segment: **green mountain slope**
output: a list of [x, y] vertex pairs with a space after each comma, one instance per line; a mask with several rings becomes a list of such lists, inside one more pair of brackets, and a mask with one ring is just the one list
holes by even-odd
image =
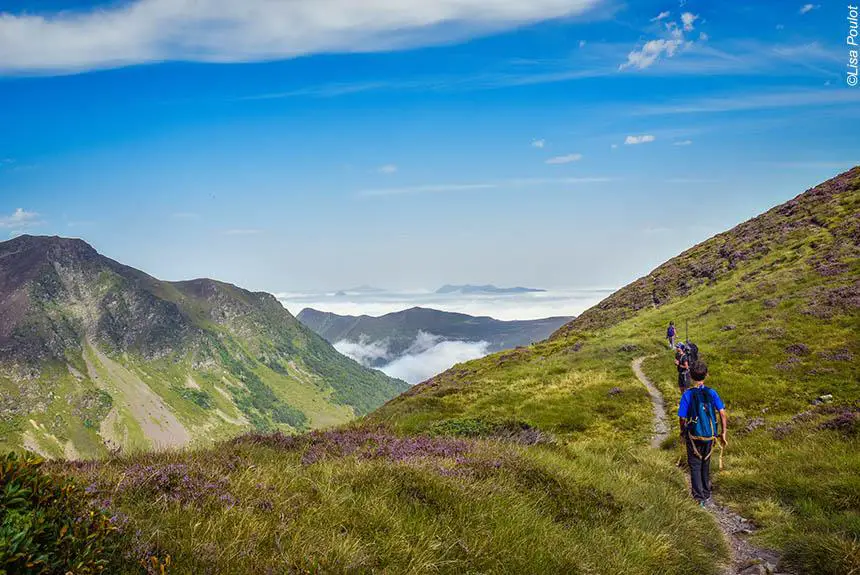
[[407, 385], [361, 366], [337, 353], [331, 346], [299, 323], [270, 294], [249, 292], [231, 285], [207, 279], [168, 283], [104, 257], [80, 240], [24, 236], [0, 244], [0, 446], [23, 446], [50, 456], [88, 457], [106, 453], [107, 448], [144, 449], [211, 441], [251, 429], [301, 430], [341, 423], [366, 412], [405, 389]]
[[[647, 447], [653, 424], [649, 396], [630, 368], [633, 359], [646, 356], [645, 371], [674, 401], [674, 364], [662, 336], [669, 320], [688, 320], [729, 410], [731, 425], [725, 470], [715, 475], [717, 500], [752, 518], [753, 542], [782, 553], [781, 572], [843, 575], [860, 570], [860, 502], [858, 290], [860, 222], [860, 168], [855, 168], [750, 222], [691, 249], [583, 315], [547, 341], [460, 365], [392, 400], [362, 420], [338, 430], [295, 437], [252, 435], [209, 449], [180, 454], [138, 455], [86, 466], [58, 466], [51, 470], [89, 486], [91, 501], [123, 524], [118, 573], [134, 573], [140, 559], [170, 557], [177, 572], [222, 573], [273, 572], [368, 573], [723, 574], [729, 551], [711, 515], [691, 502], [678, 461], [681, 451], [673, 438], [657, 451]], [[729, 262], [719, 253], [730, 245], [747, 254]], [[831, 403], [813, 403], [825, 392], [833, 395]], [[660, 284], [668, 291], [655, 299], [653, 286]]]
[[[855, 168], [758, 217], [684, 252], [579, 316], [544, 343], [459, 366], [389, 402], [370, 417], [410, 433], [441, 428], [463, 421], [494, 422], [512, 418], [557, 433], [573, 432], [576, 437], [616, 434], [618, 427], [647, 434], [647, 403], [627, 365], [634, 356], [651, 356], [644, 365], [647, 376], [659, 383], [671, 406], [677, 404], [676, 373], [663, 336], [670, 319], [681, 327], [689, 320], [691, 335], [711, 369], [709, 384], [721, 391], [730, 412], [728, 468], [716, 477], [717, 497], [761, 525], [755, 541], [784, 553], [784, 563], [799, 573], [848, 573], [860, 570], [860, 311], [860, 168]], [[833, 402], [820, 404], [818, 397], [832, 394]], [[681, 457], [680, 448], [672, 444], [673, 458]]]
[[487, 342], [491, 352], [527, 345], [544, 339], [573, 318], [559, 317], [521, 321], [502, 321], [487, 317], [475, 317], [464, 314], [446, 312], [425, 308], [416, 307], [378, 317], [364, 316], [343, 316], [307, 308], [298, 314], [297, 319], [333, 344], [342, 341], [372, 343], [384, 343], [388, 352], [386, 357], [378, 358], [378, 367], [406, 353], [422, 332], [435, 335], [447, 340], [477, 342]]

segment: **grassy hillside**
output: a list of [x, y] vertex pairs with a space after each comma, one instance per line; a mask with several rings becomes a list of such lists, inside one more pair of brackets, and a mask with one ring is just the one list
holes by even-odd
[[[300, 436], [251, 435], [209, 450], [115, 458], [102, 463], [54, 466], [51, 471], [86, 485], [92, 504], [111, 515], [123, 534], [115, 572], [132, 573], [171, 560], [170, 573], [248, 573], [250, 564], [260, 573], [508, 573], [717, 574], [728, 553], [714, 519], [689, 499], [674, 438], [657, 451], [647, 448], [652, 418], [648, 396], [629, 368], [634, 357], [652, 356], [643, 367], [673, 400], [674, 364], [662, 338], [669, 319], [689, 323], [731, 415], [726, 469], [715, 477], [717, 499], [749, 516], [759, 527], [754, 540], [783, 554], [783, 571], [842, 575], [860, 570], [860, 469], [858, 339], [860, 296], [860, 167], [855, 169], [756, 219], [691, 249], [584, 314], [547, 341], [460, 365], [396, 398], [361, 421], [339, 430]], [[834, 396], [830, 403], [814, 404], [823, 393]]]
[[251, 430], [292, 432], [340, 424], [369, 411], [406, 388], [406, 384], [365, 368], [336, 352], [329, 344], [294, 319], [273, 296], [206, 279], [175, 283], [164, 282], [104, 257], [80, 240], [23, 236], [0, 244], [0, 430], [0, 448], [26, 448], [49, 457], [84, 458], [106, 455], [110, 449], [138, 450], [192, 444], [205, 444]]
[[[545, 343], [460, 366], [394, 400], [370, 417], [408, 431], [443, 429], [460, 418], [495, 421], [514, 418], [550, 431], [574, 429], [579, 437], [605, 433], [614, 418], [647, 421], [645, 393], [637, 389], [626, 364], [631, 355], [653, 355], [643, 367], [676, 406], [676, 373], [663, 337], [668, 321], [691, 324], [691, 339], [697, 342], [713, 373], [709, 384], [718, 389], [729, 407], [731, 443], [727, 469], [716, 477], [717, 496], [762, 526], [756, 541], [783, 552], [785, 564], [803, 573], [848, 573], [860, 570], [860, 324], [860, 170], [856, 168], [760, 216], [687, 251], [588, 310]], [[609, 387], [618, 385], [626, 399], [617, 413], [606, 394]], [[591, 384], [571, 395], [569, 383], [574, 380]], [[674, 459], [681, 454], [675, 443], [666, 446]], [[834, 401], [818, 405], [817, 398], [829, 393]]]

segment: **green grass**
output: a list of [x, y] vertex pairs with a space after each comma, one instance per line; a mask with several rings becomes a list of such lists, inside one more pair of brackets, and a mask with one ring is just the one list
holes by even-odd
[[[115, 572], [138, 573], [140, 561], [167, 561], [175, 573], [247, 573], [249, 564], [261, 573], [552, 573], [671, 574], [718, 573], [728, 554], [714, 518], [692, 503], [676, 461], [681, 453], [674, 433], [658, 451], [646, 447], [653, 423], [648, 395], [629, 367], [634, 358], [651, 355], [642, 368], [665, 394], [674, 426], [675, 369], [663, 338], [667, 321], [690, 322], [691, 335], [712, 370], [708, 383], [720, 391], [730, 415], [726, 470], [715, 474], [716, 498], [755, 522], [754, 543], [780, 552], [784, 568], [799, 573], [841, 575], [860, 572], [860, 282], [860, 228], [860, 167], [852, 172], [688, 251], [589, 310], [546, 342], [462, 364], [394, 399], [356, 423], [337, 430], [294, 437], [253, 435], [210, 448], [172, 453], [130, 455], [87, 465], [57, 464], [53, 470], [90, 486], [92, 499], [124, 519], [122, 559]], [[268, 367], [268, 356], [249, 372], [260, 378], [285, 377]], [[245, 356], [256, 357], [271, 351], [246, 345]], [[833, 394], [832, 403], [814, 405], [821, 394]]]
[[[455, 457], [422, 457], [404, 460], [333, 455], [311, 463], [301, 461], [307, 448], [260, 441], [187, 454], [141, 455], [69, 473], [83, 483], [94, 482], [100, 493], [113, 494], [112, 509], [129, 516], [126, 557], [170, 556], [177, 573], [247, 573], [249, 564], [258, 572], [390, 573], [606, 573], [631, 574], [718, 573], [714, 560], [726, 554], [721, 539], [707, 516], [684, 497], [682, 479], [657, 456], [621, 445], [560, 445], [525, 448], [492, 441], [463, 441], [464, 451]], [[156, 495], [172, 492], [137, 486], [144, 469], [162, 469], [179, 464], [179, 473], [214, 481], [226, 477], [226, 483], [212, 497], [198, 494], [176, 502]], [[135, 562], [118, 572], [137, 573]]]

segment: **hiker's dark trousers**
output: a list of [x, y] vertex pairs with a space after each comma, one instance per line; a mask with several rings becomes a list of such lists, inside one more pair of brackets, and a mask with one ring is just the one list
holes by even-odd
[[710, 458], [713, 441], [708, 441], [694, 440], [686, 438], [687, 447], [688, 461], [690, 470], [692, 494], [697, 501], [704, 501], [711, 497], [711, 486], [709, 469], [710, 463]]

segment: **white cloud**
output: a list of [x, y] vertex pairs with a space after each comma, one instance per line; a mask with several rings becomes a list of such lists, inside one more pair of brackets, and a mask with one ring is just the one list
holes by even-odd
[[487, 355], [489, 346], [486, 342], [441, 341], [423, 352], [407, 355], [394, 361], [381, 369], [382, 371], [391, 377], [401, 379], [411, 384], [416, 384], [426, 380], [460, 363], [480, 358]]
[[359, 342], [352, 342], [345, 340], [339, 341], [333, 345], [338, 352], [349, 357], [362, 364], [369, 367], [375, 364], [379, 360], [391, 360], [389, 352], [388, 341], [384, 340], [374, 342], [370, 342], [366, 335], [363, 335]]
[[369, 367], [379, 360], [392, 360], [379, 369], [388, 375], [405, 381], [414, 385], [426, 380], [444, 371], [457, 364], [486, 356], [489, 348], [488, 342], [446, 341], [438, 336], [420, 331], [415, 340], [400, 357], [392, 358], [386, 341], [371, 342], [366, 339], [359, 343], [344, 341], [337, 342], [334, 346], [339, 352]]
[[761, 93], [740, 93], [717, 97], [704, 98], [697, 100], [663, 104], [663, 105], [641, 108], [635, 112], [639, 114], [652, 115], [694, 113], [715, 113], [745, 110], [768, 109], [813, 106], [844, 105], [855, 105], [857, 101], [857, 95], [848, 90], [831, 90], [817, 89], [815, 90], [786, 90], [781, 92]]
[[378, 173], [386, 175], [390, 175], [395, 173], [398, 171], [398, 167], [393, 164], [387, 164], [378, 168], [377, 171]]
[[190, 212], [175, 212], [170, 215], [170, 219], [185, 220], [195, 220], [200, 219], [201, 216], [199, 214]]
[[601, 183], [613, 181], [613, 178], [597, 176], [589, 177], [543, 178], [517, 178], [483, 183], [461, 184], [438, 184], [396, 188], [386, 188], [360, 191], [357, 195], [364, 197], [375, 197], [450, 192], [523, 187], [572, 184]]
[[[681, 15], [682, 28], [674, 21], [666, 22], [665, 27], [665, 37], [647, 41], [643, 46], [628, 53], [626, 62], [619, 65], [618, 70], [624, 70], [630, 68], [635, 68], [641, 70], [648, 68], [658, 61], [662, 57], [671, 58], [682, 49], [692, 46], [694, 42], [686, 39], [683, 33], [692, 31], [694, 22], [699, 16], [686, 12]], [[700, 39], [707, 40], [707, 35], [700, 35]]]
[[674, 147], [675, 146], [688, 146], [692, 144], [692, 140], [687, 139], [689, 140], [684, 140], [673, 142]]
[[585, 40], [580, 40], [578, 46], [579, 44], [579, 48], [583, 48], [587, 43], [587, 41]]
[[316, 53], [380, 51], [423, 46], [476, 37], [537, 22], [581, 14], [596, 4], [598, 0], [455, 0], [434, 3], [423, 0], [375, 0], [362, 3], [354, 0], [242, 0], [137, 0], [85, 9], [40, 13], [4, 13], [0, 19], [0, 69], [9, 72], [69, 72], [164, 61], [241, 62], [290, 58]]
[[694, 25], [695, 20], [700, 17], [689, 12], [684, 12], [681, 16], [684, 31], [693, 31]]
[[662, 11], [655, 17], [651, 19], [652, 22], [659, 21], [669, 17], [671, 12], [667, 11]]
[[648, 134], [643, 135], [636, 135], [638, 136], [629, 135], [625, 138], [624, 145], [636, 145], [645, 143], [649, 143], [655, 141], [655, 136]]
[[611, 148], [614, 149], [618, 148], [618, 144], [613, 143], [612, 145], [611, 143]]
[[820, 8], [820, 5], [815, 5], [810, 3], [806, 3], [808, 4], [803, 5], [799, 11], [800, 14], [805, 14], [815, 9]]
[[786, 27], [782, 24], [777, 24], [775, 28], [778, 30], [782, 30]]
[[654, 226], [656, 227], [649, 227], [644, 229], [643, 232], [648, 235], [656, 235], [670, 233], [673, 231], [672, 229], [665, 227]]
[[410, 187], [396, 188], [365, 190], [358, 193], [358, 195], [366, 197], [400, 195], [406, 195], [443, 192], [466, 191], [495, 188], [498, 185], [489, 183], [479, 183], [475, 184], [446, 184], [415, 186]]
[[263, 230], [259, 229], [251, 228], [236, 228], [234, 229], [230, 229], [223, 231], [224, 235], [233, 236], [245, 236], [258, 235], [263, 233]]
[[36, 226], [42, 223], [39, 219], [39, 213], [27, 211], [22, 208], [17, 208], [10, 216], [0, 216], [0, 228], [5, 229], [12, 229], [16, 231], [20, 231], [24, 229]]
[[532, 141], [531, 146], [535, 148], [541, 149], [545, 147], [546, 143], [547, 142], [543, 139], [536, 139]]
[[709, 40], [709, 35], [704, 32], [701, 32], [699, 36], [699, 40], [702, 42], [705, 42]]
[[582, 154], [576, 153], [571, 154], [553, 157], [546, 160], [545, 164], [555, 165], [566, 164], [578, 161], [582, 159]]
[[620, 66], [621, 70], [632, 67], [643, 69], [647, 68], [653, 64], [663, 55], [668, 57], [672, 57], [682, 45], [682, 40], [674, 39], [658, 39], [647, 41], [641, 49], [632, 51], [628, 55], [628, 61]]

